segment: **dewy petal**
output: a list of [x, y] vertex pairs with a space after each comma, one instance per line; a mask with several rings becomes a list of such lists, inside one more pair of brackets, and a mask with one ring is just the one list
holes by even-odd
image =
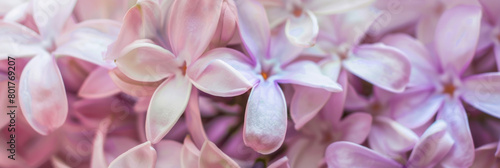
[[369, 139], [369, 144], [372, 149], [377, 152], [385, 154], [392, 157], [405, 153], [411, 150], [418, 141], [418, 136], [411, 130], [407, 128], [393, 120], [389, 118], [383, 117], [376, 117], [373, 125], [370, 132]]
[[155, 149], [151, 146], [151, 142], [147, 141], [147, 142], [141, 144], [133, 148], [122, 154], [110, 163], [109, 168], [135, 168], [139, 167], [150, 168], [154, 168], [156, 164], [157, 158], [157, 154]]
[[409, 62], [400, 50], [379, 43], [377, 44], [359, 46], [353, 49], [353, 55], [344, 61], [342, 65], [352, 73], [365, 80], [383, 89], [394, 92], [402, 92], [409, 81], [411, 69]]
[[446, 167], [469, 167], [472, 165], [474, 158], [474, 146], [473, 141], [470, 130], [467, 117], [466, 112], [462, 104], [459, 100], [447, 100], [444, 104], [437, 116], [437, 120], [442, 120], [446, 122], [447, 126], [447, 130], [455, 142], [454, 146], [452, 148], [448, 154], [440, 164]]
[[435, 39], [434, 44], [435, 42], [436, 51], [440, 59], [442, 67], [443, 69], [453, 68], [455, 72], [462, 72], [472, 60], [478, 40], [482, 13], [480, 7], [476, 6], [460, 5], [446, 11], [441, 17], [436, 28]]
[[[123, 19], [123, 24], [117, 38], [115, 42], [109, 46], [105, 58], [107, 60], [113, 60], [119, 57], [122, 49], [131, 43], [139, 39], [149, 38], [153, 39], [157, 37], [159, 27], [158, 23], [160, 23], [159, 19], [159, 15], [160, 11], [159, 6], [156, 0], [141, 0], [135, 5], [129, 9]], [[163, 47], [169, 47], [168, 45]]]
[[79, 96], [85, 98], [102, 98], [110, 96], [116, 94], [120, 92], [120, 90], [113, 82], [113, 81], [109, 75], [109, 69], [103, 67], [99, 67], [90, 73], [88, 77], [85, 80], [80, 89], [78, 93]]
[[392, 107], [392, 117], [397, 121], [403, 125], [409, 128], [416, 128], [423, 125], [428, 121], [432, 119], [436, 113], [443, 103], [443, 102], [447, 95], [436, 94], [434, 88], [424, 88], [422, 89], [416, 89], [410, 90], [406, 92], [395, 96]]
[[238, 24], [240, 35], [244, 45], [249, 53], [253, 60], [258, 59], [258, 60], [269, 57], [268, 56], [270, 40], [270, 28], [268, 22], [267, 16], [265, 10], [262, 5], [255, 1], [235, 1], [238, 11]]
[[146, 138], [154, 144], [160, 141], [170, 130], [172, 128], [183, 113], [186, 108], [191, 90], [192, 85], [186, 77], [180, 76], [175, 76], [168, 79], [159, 86], [155, 92], [151, 100], [148, 110], [146, 118]]
[[214, 34], [217, 27], [217, 23], [219, 19], [222, 4], [222, 0], [191, 0], [189, 1], [174, 1], [171, 8], [169, 23], [167, 26], [169, 26], [168, 33], [173, 52], [177, 57], [182, 57], [190, 62], [196, 60], [205, 50]]
[[315, 14], [308, 10], [305, 10], [300, 16], [296, 17], [290, 17], [286, 22], [285, 29], [286, 35], [288, 39], [291, 43], [300, 47], [310, 47], [315, 44], [319, 29], [318, 24], [317, 18], [316, 18]]
[[19, 99], [23, 114], [26, 118], [28, 122], [33, 128], [35, 130], [41, 134], [46, 135], [63, 125], [66, 120], [68, 112], [68, 102], [64, 85], [59, 69], [53, 57], [47, 53], [43, 52], [31, 59], [24, 69], [21, 75], [19, 90]]
[[149, 40], [137, 40], [123, 49], [122, 52], [122, 56], [116, 59], [116, 64], [120, 71], [122, 72], [132, 79], [137, 81], [148, 82], [153, 82], [158, 81], [167, 77], [173, 74], [180, 73], [181, 69], [180, 70], [181, 64], [177, 62], [175, 56], [169, 51], [155, 44]]
[[287, 126], [287, 118], [285, 98], [281, 89], [275, 82], [263, 81], [253, 88], [248, 101], [245, 114], [244, 129], [243, 127], [244, 135], [244, 144], [263, 154], [268, 154], [277, 150], [282, 144], [285, 137]]
[[365, 141], [369, 134], [371, 129], [372, 123], [372, 117], [370, 114], [359, 112], [357, 112], [350, 115], [349, 115], [340, 122], [339, 127], [342, 131], [342, 135], [341, 140], [343, 141], [347, 141], [355, 143], [360, 144]]
[[380, 41], [385, 44], [394, 47], [402, 51], [411, 64], [411, 70], [410, 81], [407, 87], [419, 86], [432, 83], [433, 81], [432, 74], [438, 74], [438, 61], [433, 57], [431, 55], [423, 44], [419, 41], [406, 34], [395, 34], [393, 35], [389, 35], [385, 37]]
[[438, 120], [428, 128], [421, 137], [419, 141], [415, 146], [411, 154], [407, 163], [407, 166], [410, 167], [429, 168], [433, 167], [443, 159], [453, 146], [454, 142], [450, 135], [447, 131], [447, 126], [445, 122], [440, 120]]
[[155, 145], [155, 149], [157, 149], [157, 157], [156, 168], [177, 168], [181, 167], [181, 161], [180, 163], [181, 158], [182, 144], [178, 142], [170, 140], [164, 140], [162, 141], [161, 141]]
[[350, 10], [370, 5], [374, 0], [333, 0], [335, 1], [329, 0], [312, 0], [305, 4], [307, 8], [311, 10], [315, 13], [325, 15], [336, 14], [346, 12]]
[[325, 159], [328, 166], [332, 168], [342, 167], [365, 167], [396, 168], [400, 168], [403, 166], [395, 161], [385, 156], [375, 152], [363, 146], [354, 143], [342, 141], [333, 143], [326, 149]]
[[342, 90], [340, 85], [334, 81], [327, 77], [323, 75], [320, 69], [314, 62], [310, 61], [298, 61], [300, 62], [295, 62], [283, 68], [284, 70], [270, 78], [275, 78], [278, 83], [296, 84], [316, 88], [320, 88], [332, 92], [337, 92]]
[[322, 89], [317, 88], [313, 88], [299, 85], [293, 85], [295, 91], [290, 104], [290, 111], [291, 117], [295, 124], [295, 129], [298, 130], [304, 126], [308, 122], [312, 119], [327, 102], [331, 94], [330, 92], [327, 92]]
[[200, 158], [199, 167], [202, 168], [237, 168], [239, 167], [237, 163], [232, 159], [224, 153], [213, 143], [209, 141], [205, 141], [200, 151]]
[[202, 91], [216, 96], [227, 97], [232, 97], [243, 94], [251, 88], [254, 84], [249, 81], [236, 69], [226, 62], [245, 62], [245, 55], [235, 50], [226, 48], [218, 48], [206, 52], [202, 57], [189, 67], [188, 74], [194, 85]]
[[69, 32], [58, 37], [56, 42], [58, 47], [53, 53], [55, 55], [60, 55], [71, 56], [102, 66], [113, 67], [109, 63], [104, 61], [102, 54], [106, 52], [108, 47], [116, 38], [121, 25], [119, 22], [108, 20], [90, 20], [79, 23], [74, 29], [67, 31]]
[[490, 73], [485, 73], [478, 75], [473, 76], [466, 78], [463, 82], [463, 89], [462, 98], [468, 103], [478, 109], [495, 117], [500, 118], [500, 73], [496, 72]]
[[51, 1], [43, 0], [34, 0], [32, 6], [33, 4], [33, 17], [40, 33], [43, 38], [47, 40], [52, 40], [62, 29], [64, 25], [70, 16], [72, 12], [77, 0], [49, 0]]

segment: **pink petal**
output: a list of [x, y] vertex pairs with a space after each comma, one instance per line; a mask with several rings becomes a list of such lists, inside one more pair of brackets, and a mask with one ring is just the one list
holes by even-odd
[[134, 168], [141, 167], [150, 168], [154, 168], [156, 164], [157, 157], [156, 150], [151, 146], [151, 142], [147, 141], [147, 142], [141, 144], [133, 148], [122, 154], [110, 163], [109, 168]]
[[237, 30], [237, 24], [238, 18], [237, 11], [234, 0], [230, 0], [228, 1], [223, 1], [222, 4], [220, 17], [218, 22], [218, 26], [211, 41], [210, 47], [211, 46], [219, 47], [223, 47], [228, 44], [235, 34]]
[[369, 143], [371, 148], [376, 151], [387, 155], [388, 156], [394, 157], [407, 152], [411, 150], [418, 141], [418, 137], [413, 131], [394, 121], [389, 118], [383, 117], [377, 117], [374, 122], [369, 137]]
[[436, 113], [441, 106], [446, 96], [441, 94], [436, 94], [434, 88], [422, 88], [410, 90], [404, 93], [395, 96], [392, 107], [392, 115], [396, 121], [409, 128], [416, 128], [424, 124], [432, 118]]
[[32, 128], [42, 135], [46, 135], [63, 125], [66, 119], [68, 111], [68, 103], [64, 86], [59, 69], [53, 57], [47, 53], [41, 53], [31, 59], [22, 72], [19, 87], [19, 99], [23, 114]]
[[181, 167], [181, 161], [180, 163], [181, 157], [181, 153], [183, 145], [180, 143], [175, 141], [169, 140], [164, 140], [162, 141], [161, 141], [155, 145], [155, 149], [157, 149], [157, 157], [156, 168], [176, 168]]
[[289, 159], [285, 156], [269, 165], [268, 168], [290, 168]]
[[500, 24], [500, 18], [497, 16], [500, 16], [500, 3], [499, 1], [491, 0], [479, 0], [479, 2], [480, 2], [484, 12], [489, 16], [489, 20], [494, 24]]
[[91, 72], [82, 85], [78, 93], [79, 96], [85, 98], [102, 98], [110, 96], [116, 94], [120, 92], [120, 90], [113, 82], [111, 78], [108, 73], [110, 70], [106, 68], [100, 67]]
[[187, 126], [190, 134], [193, 138], [195, 143], [198, 148], [201, 148], [204, 143], [208, 140], [202, 121], [200, 112], [199, 101], [199, 97], [198, 90], [194, 88], [191, 91], [186, 109], [185, 117]]
[[170, 38], [170, 42], [174, 54], [185, 59], [189, 62], [196, 60], [205, 50], [214, 34], [217, 27], [217, 22], [219, 19], [221, 8], [222, 0], [193, 0], [189, 1], [174, 1], [172, 5], [170, 14], [168, 34]]
[[7, 55], [19, 57], [23, 57], [36, 55], [40, 51], [44, 49], [40, 45], [42, 39], [36, 32], [20, 24], [11, 22], [6, 22], [0, 19], [0, 29], [3, 31], [0, 31], [0, 59], [6, 59]]
[[323, 89], [330, 92], [336, 92], [341, 91], [341, 86], [337, 83], [329, 78], [323, 75], [319, 68], [314, 62], [310, 61], [298, 61], [300, 62], [295, 62], [283, 68], [284, 70], [270, 78], [276, 78], [276, 82], [280, 83], [295, 84], [310, 87]]
[[199, 166], [199, 162], [200, 156], [201, 154], [199, 149], [197, 149], [195, 145], [189, 137], [188, 135], [184, 140], [184, 144], [181, 151], [181, 160], [180, 158], [181, 163], [181, 167], [198, 168]]
[[410, 81], [407, 87], [411, 87], [425, 85], [433, 82], [433, 75], [438, 73], [438, 69], [435, 68], [438, 67], [438, 61], [430, 54], [425, 46], [419, 41], [406, 34], [396, 34], [392, 35], [388, 35], [381, 40], [385, 44], [396, 48], [402, 51], [406, 57], [410, 62], [411, 66], [411, 70]]
[[331, 94], [330, 92], [326, 92], [322, 89], [307, 87], [298, 85], [294, 85], [295, 92], [292, 98], [290, 105], [290, 111], [291, 117], [295, 124], [295, 129], [298, 130], [311, 120], [327, 102]]
[[111, 120], [103, 120], [99, 125], [94, 138], [93, 145], [91, 161], [91, 167], [95, 168], [102, 167], [106, 167], [108, 166], [108, 162], [106, 160], [104, 150], [104, 144], [108, 130], [109, 125], [111, 124]]
[[287, 155], [290, 159], [290, 167], [319, 167], [325, 163], [322, 161], [324, 157], [324, 151], [328, 144], [324, 144], [324, 142], [319, 141], [308, 138], [301, 138], [297, 140], [293, 142], [293, 143], [287, 151]]
[[140, 0], [136, 5], [129, 9], [123, 19], [123, 24], [117, 38], [115, 42], [108, 47], [108, 51], [105, 57], [106, 60], [113, 60], [119, 57], [121, 52], [123, 48], [135, 41], [139, 39], [150, 38], [156, 38], [159, 25], [156, 24], [161, 22], [159, 20], [159, 16], [160, 10], [157, 1], [153, 0]]
[[372, 117], [371, 115], [366, 113], [357, 112], [350, 115], [349, 115], [340, 122], [339, 127], [340, 129], [341, 127], [342, 135], [341, 140], [343, 141], [347, 141], [355, 143], [360, 144], [365, 141], [365, 140], [368, 136], [370, 132], [372, 124]]
[[335, 123], [340, 122], [344, 109], [344, 105], [346, 100], [347, 92], [347, 74], [344, 70], [340, 72], [340, 75], [338, 79], [338, 83], [342, 86], [343, 91], [331, 93], [331, 95], [329, 99], [320, 112], [320, 116], [331, 123]]
[[314, 12], [320, 14], [325, 15], [342, 13], [353, 9], [358, 8], [365, 6], [367, 6], [373, 2], [373, 0], [337, 0], [333, 1], [329, 0], [313, 0], [315, 1], [310, 1], [304, 5], [308, 8]]
[[444, 159], [441, 164], [446, 167], [468, 167], [472, 165], [474, 157], [474, 146], [465, 110], [462, 104], [459, 100], [450, 100], [445, 102], [443, 106], [439, 112], [437, 116], [437, 120], [442, 120], [446, 122], [447, 126], [447, 130], [455, 142], [455, 144], [452, 148], [448, 154]]
[[51, 159], [52, 165], [54, 168], [72, 168], [69, 166], [60, 159], [56, 157], [52, 157]]
[[387, 157], [373, 151], [367, 148], [357, 144], [349, 142], [335, 142], [328, 146], [326, 150], [325, 159], [328, 166], [333, 168], [340, 167], [368, 167], [401, 168], [402, 165], [391, 159]]
[[137, 40], [123, 49], [122, 51], [122, 55], [116, 60], [116, 64], [120, 71], [132, 79], [143, 82], [153, 82], [158, 81], [176, 73], [181, 73], [181, 68], [182, 64], [176, 60], [175, 56], [169, 51], [155, 44], [149, 40]]
[[380, 18], [381, 13], [375, 13], [369, 8], [363, 8], [359, 9], [353, 10], [342, 14], [332, 15], [327, 17], [328, 20], [322, 20], [320, 23], [320, 35], [330, 39], [329, 40], [338, 45], [342, 45], [342, 44], [351, 46], [359, 44], [362, 39], [368, 31], [370, 27], [374, 27], [378, 24], [374, 24], [377, 18]]
[[290, 17], [286, 22], [285, 30], [287, 38], [295, 45], [302, 47], [310, 47], [314, 45], [316, 41], [316, 37], [318, 34], [319, 29], [318, 24], [317, 18], [316, 18], [315, 14], [308, 10], [305, 10], [300, 16]]
[[221, 151], [215, 144], [209, 141], [205, 141], [205, 142], [200, 152], [200, 168], [223, 168], [230, 167], [234, 168], [239, 167], [237, 163], [228, 156]]
[[286, 31], [278, 31], [271, 36], [269, 52], [269, 57], [272, 58], [277, 58], [282, 65], [285, 65], [296, 59], [304, 49], [305, 48], [299, 47], [298, 47], [288, 39]]
[[123, 92], [133, 96], [141, 97], [152, 96], [156, 89], [163, 81], [155, 82], [141, 82], [130, 79], [117, 68], [112, 69], [114, 70], [109, 71], [109, 75], [117, 87], [121, 89]]
[[358, 110], [363, 109], [369, 106], [370, 103], [367, 97], [362, 95], [357, 92], [353, 85], [347, 83], [346, 90], [345, 92], [347, 92], [346, 94], [345, 103], [344, 105], [346, 109], [353, 110]]
[[50, 1], [42, 0], [34, 0], [32, 6], [33, 4], [33, 17], [35, 21], [39, 31], [41, 35], [44, 39], [52, 40], [52, 38], [56, 36], [62, 29], [67, 20], [70, 16], [76, 3], [76, 0], [54, 0]]
[[446, 69], [453, 68], [455, 72], [462, 72], [468, 65], [473, 57], [478, 40], [482, 13], [480, 7], [474, 6], [460, 5], [446, 11], [441, 17], [436, 28], [435, 43], [436, 51], [440, 59], [442, 67]]
[[280, 88], [276, 83], [265, 81], [263, 81], [253, 88], [248, 101], [245, 114], [244, 129], [244, 144], [263, 154], [268, 154], [277, 150], [282, 144], [285, 137], [287, 126], [287, 118], [285, 98]]
[[475, 75], [467, 78], [463, 81], [463, 89], [462, 98], [468, 103], [478, 109], [495, 117], [500, 118], [500, 87], [499, 89], [500, 83], [500, 73], [495, 72], [491, 73], [484, 73], [479, 75]]
[[498, 143], [494, 142], [496, 143], [492, 143], [484, 145], [475, 149], [475, 158], [474, 162], [471, 167], [476, 168], [494, 168], [500, 166], [500, 163], [498, 162], [498, 158], [495, 157], [495, 152], [497, 149], [497, 145]]
[[103, 66], [112, 67], [111, 63], [105, 62], [103, 59], [103, 55], [107, 50], [108, 46], [116, 39], [119, 30], [121, 26], [120, 22], [113, 21], [107, 20], [91, 20], [82, 22], [77, 25], [72, 30], [68, 30], [68, 32], [58, 37], [56, 42], [57, 48], [53, 53], [55, 55], [59, 55], [70, 56], [93, 63], [97, 65]]
[[361, 45], [354, 49], [353, 50], [353, 56], [347, 59], [343, 62], [344, 67], [357, 76], [381, 88], [394, 92], [402, 92], [409, 81], [410, 75], [410, 64], [402, 52], [394, 48], [378, 43], [380, 44], [368, 45]]
[[249, 81], [236, 69], [227, 62], [247, 62], [244, 55], [236, 50], [224, 48], [218, 48], [206, 52], [202, 57], [189, 67], [188, 74], [194, 85], [202, 91], [216, 96], [227, 97], [232, 97], [243, 94], [251, 88], [254, 84]]
[[[79, 21], [80, 20], [103, 19], [111, 19], [121, 21], [125, 15], [131, 4], [131, 2], [136, 2], [132, 0], [113, 0], [109, 1], [91, 0], [87, 0], [85, 1], [77, 1], [74, 11], [75, 16], [77, 16]], [[88, 9], [93, 9], [93, 12], [88, 12]]]
[[450, 135], [447, 131], [447, 126], [445, 122], [440, 120], [438, 120], [433, 124], [426, 130], [413, 150], [411, 154], [407, 163], [407, 167], [429, 167], [429, 168], [433, 167], [443, 159], [453, 146], [454, 142]]
[[270, 30], [266, 13], [262, 5], [255, 1], [235, 1], [238, 11], [238, 25], [241, 38], [246, 48], [250, 55], [254, 60], [258, 58], [268, 58], [269, 47], [270, 41]]
[[166, 80], [166, 81], [162, 83], [155, 92], [151, 100], [148, 110], [146, 118], [146, 138], [154, 144], [160, 141], [170, 130], [172, 128], [183, 113], [187, 106], [191, 89], [192, 86], [187, 78], [180, 76], [176, 76]]

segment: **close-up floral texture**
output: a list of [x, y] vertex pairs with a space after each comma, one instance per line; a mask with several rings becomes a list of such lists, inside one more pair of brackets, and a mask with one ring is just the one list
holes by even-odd
[[500, 168], [500, 0], [0, 0], [0, 168], [238, 168]]

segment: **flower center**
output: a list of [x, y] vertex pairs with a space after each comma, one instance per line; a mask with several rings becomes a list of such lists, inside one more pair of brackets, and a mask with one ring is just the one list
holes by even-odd
[[267, 81], [268, 75], [266, 72], [261, 72], [261, 75], [265, 81], [266, 79]]
[[445, 94], [447, 94], [451, 96], [452, 97], [453, 97], [456, 89], [455, 85], [451, 84], [445, 84], [442, 92]]
[[180, 68], [182, 72], [183, 75], [186, 75], [187, 67], [186, 62], [184, 62], [182, 66]]
[[295, 17], [300, 17], [302, 15], [303, 11], [303, 9], [301, 7], [295, 6], [293, 10], [293, 12], [292, 12]]

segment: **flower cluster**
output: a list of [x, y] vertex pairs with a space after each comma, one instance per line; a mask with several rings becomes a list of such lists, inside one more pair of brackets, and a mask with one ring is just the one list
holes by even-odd
[[2, 114], [17, 107], [18, 116], [0, 116], [2, 147], [9, 150], [0, 153], [0, 167], [90, 167], [94, 168], [179, 167], [324, 167], [341, 168], [356, 167], [393, 168], [450, 167], [459, 168], [476, 167], [500, 167], [500, 1], [496, 0], [166, 0], [15, 0], [0, 2], [0, 102]]

